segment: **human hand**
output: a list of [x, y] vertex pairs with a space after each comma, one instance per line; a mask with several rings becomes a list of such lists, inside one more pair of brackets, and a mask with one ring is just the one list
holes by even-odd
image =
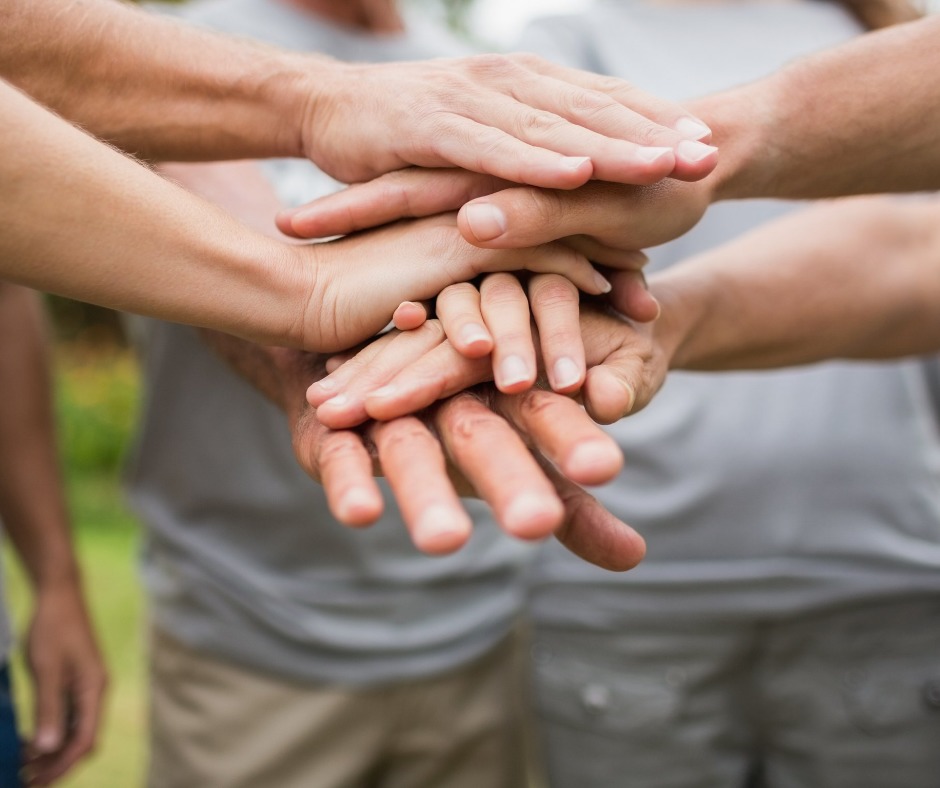
[[295, 454], [303, 470], [323, 484], [332, 513], [342, 522], [353, 527], [370, 524], [381, 514], [383, 501], [372, 474], [384, 470], [416, 546], [427, 553], [446, 553], [460, 548], [470, 535], [471, 523], [456, 495], [477, 494], [489, 503], [498, 522], [511, 536], [537, 540], [553, 533], [567, 548], [585, 560], [611, 570], [622, 571], [641, 561], [645, 548], [641, 537], [611, 515], [575, 482], [594, 484], [609, 480], [618, 472], [623, 458], [613, 442], [596, 428], [570, 399], [539, 390], [511, 398], [486, 389], [461, 394], [420, 416], [394, 420], [357, 431], [327, 429], [303, 397], [312, 372], [309, 353], [272, 348], [284, 387], [294, 393], [283, 399], [291, 428]]
[[327, 72], [314, 63], [310, 74], [316, 78], [302, 126], [302, 146], [307, 156], [326, 172], [344, 183], [364, 181], [403, 167], [458, 167], [536, 186], [566, 189], [578, 187], [592, 177], [619, 183], [650, 184], [669, 176], [690, 180], [700, 179], [714, 169], [717, 160], [698, 141], [710, 137], [710, 130], [681, 107], [644, 93], [626, 82], [555, 65], [530, 54], [513, 54], [376, 65], [331, 63]]
[[278, 214], [278, 229], [291, 236], [307, 238], [340, 235], [398, 220], [403, 217], [421, 217], [458, 209], [458, 228], [468, 243], [487, 248], [522, 248], [558, 240], [597, 263], [619, 267], [624, 253], [661, 244], [685, 233], [697, 223], [714, 198], [711, 178], [698, 183], [682, 183], [672, 180], [645, 187], [593, 182], [574, 190], [564, 191], [522, 187], [488, 176], [457, 170], [428, 171], [411, 169], [390, 174]]
[[[562, 274], [587, 292], [597, 294], [610, 291], [610, 284], [591, 265], [584, 256], [561, 244], [548, 244], [528, 249], [482, 250], [467, 243], [457, 230], [455, 216], [444, 214], [413, 222], [404, 222], [330, 243], [297, 247], [285, 246], [285, 250], [297, 254], [297, 270], [315, 279], [304, 319], [301, 343], [304, 347], [324, 352], [343, 350], [371, 337], [388, 323], [393, 313], [402, 301], [432, 298], [450, 284], [470, 280], [482, 273], [504, 270], [527, 270], [535, 272]], [[620, 255], [619, 261], [626, 267], [636, 266], [636, 254]]]
[[27, 637], [26, 647], [27, 663], [33, 682], [35, 710], [35, 734], [26, 746], [28, 785], [43, 786], [53, 783], [92, 751], [101, 720], [102, 702], [107, 682], [105, 667], [96, 642], [77, 580], [48, 588], [40, 587], [37, 592], [35, 609]]
[[[462, 283], [445, 288], [435, 301], [435, 314], [445, 335], [456, 351], [469, 359], [491, 356], [494, 381], [498, 389], [506, 393], [519, 393], [535, 383], [538, 367], [534, 339], [538, 339], [543, 370], [552, 389], [560, 393], [573, 393], [581, 387], [586, 373], [585, 358], [580, 322], [580, 295], [570, 281], [556, 274], [538, 274], [521, 281], [517, 275], [498, 273], [486, 275], [479, 286], [472, 283]], [[621, 311], [639, 322], [655, 321], [661, 308], [649, 292], [642, 271], [635, 270], [619, 277], [618, 303]], [[423, 324], [427, 317], [427, 306], [421, 303], [405, 302], [393, 314], [394, 325], [401, 330], [413, 330]], [[645, 262], [646, 257], [637, 252], [638, 264]], [[530, 329], [533, 318], [536, 331]]]
[[[349, 428], [369, 418], [387, 420], [420, 410], [432, 403], [493, 378], [490, 358], [466, 358], [447, 340], [439, 321], [431, 320], [417, 330], [386, 335], [374, 341], [309, 389], [307, 395], [321, 422], [335, 428]], [[580, 323], [588, 370], [581, 393], [586, 410], [597, 422], [610, 423], [645, 406], [663, 383], [675, 346], [669, 321], [643, 325], [627, 319], [602, 304], [582, 305]], [[614, 289], [611, 296], [616, 307], [635, 298], [635, 278], [626, 272], [613, 275]]]

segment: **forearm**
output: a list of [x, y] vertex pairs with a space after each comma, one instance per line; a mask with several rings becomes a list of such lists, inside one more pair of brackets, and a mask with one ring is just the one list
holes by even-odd
[[716, 200], [755, 197], [810, 198], [875, 193], [940, 189], [940, 78], [940, 16], [863, 35], [845, 45], [795, 61], [776, 74], [758, 82], [701, 100], [693, 108], [711, 127], [722, 154], [717, 171], [709, 178]]
[[0, 21], [0, 75], [56, 111], [95, 134], [140, 157], [161, 160], [184, 160], [303, 155], [301, 133], [303, 114], [313, 96], [309, 88], [328, 76], [332, 61], [326, 58], [297, 55], [206, 31], [111, 0], [7, 0]]
[[652, 280], [653, 291], [664, 308], [658, 332], [672, 357], [671, 368], [713, 370], [769, 368], [816, 362], [835, 357], [875, 359], [938, 352], [940, 341], [940, 201], [904, 202], [879, 198], [860, 198], [820, 207], [761, 228], [728, 245], [666, 271]]
[[302, 316], [313, 289], [314, 267], [304, 265], [290, 247], [258, 235], [215, 208], [57, 118], [8, 85], [0, 82], [0, 141], [5, 151], [0, 163], [0, 276], [29, 286], [123, 310], [216, 328], [263, 341], [299, 343]]
[[36, 588], [73, 583], [78, 575], [68, 528], [68, 518], [57, 458], [47, 340], [41, 304], [35, 291], [0, 281], [0, 388], [4, 393], [3, 406], [0, 410], [0, 517]]

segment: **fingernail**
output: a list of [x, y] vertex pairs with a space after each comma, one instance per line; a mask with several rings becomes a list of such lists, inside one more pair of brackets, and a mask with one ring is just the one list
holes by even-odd
[[471, 527], [469, 522], [460, 517], [449, 507], [438, 504], [429, 506], [420, 516], [414, 527], [413, 538], [417, 546], [424, 551], [448, 550], [458, 546], [460, 540], [469, 534]]
[[319, 407], [334, 407], [338, 408], [346, 405], [349, 401], [349, 397], [343, 393], [322, 403]]
[[461, 330], [460, 334], [462, 342], [468, 346], [474, 345], [478, 343], [484, 343], [489, 341], [489, 336], [485, 328], [481, 325], [477, 323], [467, 323]]
[[562, 169], [575, 171], [581, 168], [585, 162], [590, 162], [590, 157], [564, 157], [559, 160]]
[[375, 514], [375, 499], [368, 491], [360, 488], [353, 488], [345, 493], [337, 505], [339, 518], [343, 523], [358, 525], [372, 519]]
[[368, 395], [370, 398], [374, 397], [381, 398], [390, 397], [396, 394], [400, 389], [395, 385], [389, 384], [373, 391]]
[[580, 381], [581, 375], [579, 366], [570, 358], [566, 357], [562, 357], [555, 362], [553, 369], [553, 380], [555, 389], [562, 389], [575, 385]]
[[606, 294], [612, 291], [612, 284], [601, 274], [595, 270], [594, 273], [594, 280], [600, 293]]
[[504, 522], [514, 535], [520, 538], [527, 538], [534, 539], [546, 537], [554, 527], [562, 514], [557, 503], [549, 497], [530, 492], [525, 492], [517, 495], [507, 507], [504, 513]]
[[691, 140], [699, 140], [709, 136], [712, 133], [710, 128], [700, 120], [687, 116], [678, 120], [674, 127], [676, 131]]
[[684, 140], [678, 144], [677, 149], [678, 156], [688, 162], [695, 163], [702, 160], [717, 151], [717, 147], [690, 140]]
[[37, 732], [34, 742], [35, 747], [42, 752], [51, 752], [58, 748], [59, 744], [59, 736], [54, 730], [45, 729]]
[[637, 149], [636, 154], [638, 158], [647, 163], [652, 163], [664, 157], [673, 153], [673, 149], [666, 147], [641, 147]]
[[563, 472], [582, 478], [601, 474], [597, 481], [606, 481], [622, 467], [623, 461], [623, 455], [620, 449], [609, 441], [591, 440], [579, 444], [570, 452], [564, 465]]
[[479, 240], [484, 241], [493, 240], [506, 232], [507, 226], [506, 217], [500, 209], [493, 205], [486, 203], [472, 203], [464, 206], [464, 215], [472, 233]]
[[528, 366], [523, 358], [516, 355], [512, 355], [504, 358], [500, 365], [500, 386], [507, 387], [530, 380], [530, 375]]
[[323, 391], [331, 391], [337, 389], [337, 382], [333, 379], [328, 377], [316, 382], [310, 387]]

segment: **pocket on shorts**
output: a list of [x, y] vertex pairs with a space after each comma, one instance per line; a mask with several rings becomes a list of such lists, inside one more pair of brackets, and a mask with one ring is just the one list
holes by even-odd
[[626, 733], [635, 738], [647, 730], [656, 730], [675, 717], [679, 704], [678, 691], [664, 679], [662, 671], [657, 665], [647, 673], [635, 664], [628, 669], [615, 653], [585, 641], [590, 639], [575, 636], [570, 646], [565, 639], [536, 639], [532, 646], [532, 675], [536, 709], [543, 719], [578, 729], [620, 736]]
[[940, 733], [940, 655], [918, 658], [903, 658], [886, 661], [875, 661], [846, 672], [842, 680], [842, 690], [848, 716], [855, 726], [871, 735], [884, 735], [902, 731], [906, 726], [935, 722]]

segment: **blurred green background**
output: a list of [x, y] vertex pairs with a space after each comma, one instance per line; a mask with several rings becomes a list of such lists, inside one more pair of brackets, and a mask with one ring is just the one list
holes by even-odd
[[[56, 325], [56, 400], [61, 450], [78, 550], [84, 573], [86, 591], [110, 672], [111, 683], [105, 719], [96, 754], [58, 784], [66, 788], [130, 788], [141, 785], [145, 762], [146, 707], [143, 642], [144, 612], [136, 568], [137, 525], [122, 504], [119, 480], [121, 460], [133, 425], [138, 399], [139, 382], [136, 361], [121, 339], [113, 314], [58, 299], [49, 299]], [[23, 633], [32, 603], [24, 577], [7, 547], [4, 555], [8, 593], [17, 633]], [[31, 730], [31, 701], [28, 678], [19, 652], [13, 660], [14, 689], [24, 732]]]

